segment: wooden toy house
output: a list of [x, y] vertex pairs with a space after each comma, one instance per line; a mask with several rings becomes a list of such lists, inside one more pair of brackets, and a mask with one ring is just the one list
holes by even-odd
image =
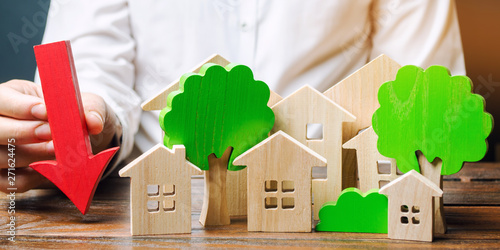
[[174, 146], [172, 151], [161, 144], [158, 144], [123, 168], [119, 173], [121, 177], [131, 177], [131, 231], [132, 235], [170, 234], [179, 233], [191, 233], [191, 175], [201, 174], [200, 170], [185, 159], [185, 150], [184, 146]]
[[441, 197], [443, 192], [440, 188], [428, 179], [414, 170], [412, 170], [383, 187], [379, 192], [388, 196], [389, 203], [388, 212], [388, 237], [392, 239], [417, 240], [420, 241], [432, 241], [433, 237], [434, 207], [433, 197]]
[[[379, 87], [384, 83], [395, 79], [396, 73], [401, 66], [393, 60], [387, 56], [382, 54], [364, 66], [333, 86], [322, 94], [345, 109], [357, 118], [355, 122], [343, 124], [343, 139], [342, 144], [357, 135], [357, 132], [372, 125], [372, 115], [379, 106], [377, 95]], [[356, 151], [349, 149], [344, 149], [342, 157], [343, 179], [342, 183], [343, 185], [342, 189], [356, 186]]]
[[[246, 180], [247, 182], [247, 170], [245, 169], [239, 171], [228, 171], [226, 180], [227, 192], [227, 206], [230, 216], [246, 216], [247, 208], [246, 200], [247, 188]], [[158, 94], [143, 102], [141, 106], [144, 111], [150, 111], [161, 110], [167, 106], [167, 97], [170, 93], [179, 89], [179, 84], [180, 78], [170, 84]], [[228, 60], [218, 54], [214, 54], [203, 61], [190, 71], [198, 74], [202, 66], [208, 63], [212, 63], [220, 65], [224, 67], [231, 63]], [[281, 96], [271, 90], [268, 105], [270, 107], [282, 99]]]
[[[326, 158], [327, 162], [327, 179], [313, 179], [314, 211], [314, 216], [316, 220], [320, 208], [325, 202], [337, 199], [342, 190], [342, 128], [344, 122], [353, 122], [356, 118], [350, 113], [332, 101], [316, 90], [306, 85], [290, 95], [272, 107], [276, 118], [275, 125], [271, 133], [282, 130], [312, 150]], [[319, 137], [313, 137], [309, 138], [308, 134], [314, 125], [322, 131]]]
[[312, 227], [311, 210], [311, 183], [313, 166], [326, 166], [326, 159], [282, 131], [279, 131], [233, 160], [235, 165], [246, 165], [248, 170], [248, 231], [285, 232], [310, 232]]
[[357, 161], [357, 167], [359, 179], [359, 189], [363, 192], [367, 192], [371, 189], [377, 188], [377, 189], [381, 188], [386, 184], [393, 180], [397, 179], [400, 175], [397, 171], [396, 160], [384, 156], [379, 153], [377, 147], [377, 139], [378, 137], [371, 126], [359, 132], [360, 133], [343, 145], [343, 148], [350, 149], [356, 149]]

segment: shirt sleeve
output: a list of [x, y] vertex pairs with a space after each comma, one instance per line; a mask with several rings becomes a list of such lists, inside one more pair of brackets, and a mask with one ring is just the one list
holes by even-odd
[[378, 0], [372, 9], [373, 25], [371, 60], [383, 53], [387, 55], [402, 65], [411, 64], [426, 68], [432, 65], [442, 65], [447, 67], [453, 75], [465, 75], [465, 67], [464, 58], [455, 4], [455, 0], [407, 0], [403, 1], [395, 0]]
[[135, 57], [135, 42], [131, 35], [128, 6], [126, 0], [109, 0], [104, 1], [92, 0], [88, 1], [51, 1], [43, 43], [47, 43], [70, 39], [80, 88], [81, 92], [90, 92], [101, 96], [112, 109], [120, 121], [123, 133], [118, 140], [121, 144], [120, 150], [106, 172], [110, 173], [113, 168], [131, 152], [134, 142], [134, 135], [138, 129], [141, 110], [140, 105], [141, 100], [134, 91], [135, 74], [133, 61]]

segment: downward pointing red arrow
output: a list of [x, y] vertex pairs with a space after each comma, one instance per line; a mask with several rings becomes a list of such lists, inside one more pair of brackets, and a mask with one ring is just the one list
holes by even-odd
[[54, 183], [76, 206], [83, 214], [87, 212], [99, 181], [106, 166], [119, 148], [117, 147], [105, 150], [94, 156], [91, 147], [82, 104], [81, 97], [69, 41], [62, 41], [54, 43], [36, 46], [34, 48], [37, 63], [43, 91], [48, 118], [55, 150], [56, 161], [42, 161], [29, 164], [32, 168]]

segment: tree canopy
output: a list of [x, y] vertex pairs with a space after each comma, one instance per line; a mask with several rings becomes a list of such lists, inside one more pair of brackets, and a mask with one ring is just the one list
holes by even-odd
[[233, 166], [232, 162], [238, 156], [267, 137], [274, 124], [274, 113], [267, 105], [270, 95], [269, 87], [263, 82], [254, 80], [252, 71], [246, 66], [242, 65], [230, 64], [225, 68], [218, 65], [209, 63], [202, 67], [199, 74], [189, 73], [182, 76], [180, 82], [180, 89], [169, 94], [167, 98], [167, 107], [160, 112], [160, 126], [165, 131], [164, 144], [171, 149], [173, 145], [182, 144], [186, 149], [186, 158], [201, 169], [209, 170], [208, 156], [213, 153], [219, 158], [229, 146], [233, 148], [228, 166], [228, 170], [240, 170], [246, 166]]
[[380, 107], [374, 114], [372, 118], [373, 127], [378, 136], [377, 146], [380, 153], [385, 156], [396, 159], [400, 171], [407, 172], [413, 169], [419, 172], [419, 166], [416, 155], [416, 151], [420, 150], [431, 163], [438, 156], [442, 161], [442, 175], [449, 175], [458, 172], [462, 167], [464, 161], [477, 161], [483, 158], [487, 150], [486, 139], [492, 130], [493, 122], [492, 116], [484, 110], [485, 101], [481, 96], [472, 93], [472, 84], [469, 78], [465, 76], [451, 76], [446, 68], [441, 66], [431, 66], [425, 71], [418, 67], [409, 65], [401, 68], [398, 72], [395, 80], [384, 83], [379, 89], [378, 96]]

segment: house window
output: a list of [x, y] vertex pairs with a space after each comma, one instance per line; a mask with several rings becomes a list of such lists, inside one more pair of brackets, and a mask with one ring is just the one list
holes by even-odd
[[377, 160], [377, 171], [379, 179], [379, 189], [386, 185], [388, 183], [392, 180], [403, 174], [399, 170], [395, 164], [392, 164], [392, 162], [388, 160]]
[[401, 212], [404, 213], [408, 213], [409, 211], [409, 210], [407, 205], [401, 205]]
[[294, 192], [295, 188], [294, 190], [294, 183], [293, 181], [285, 180], [286, 181], [282, 181], [282, 191], [285, 192]]
[[377, 163], [378, 174], [391, 174], [391, 162], [387, 160], [378, 160]]
[[159, 185], [147, 185], [147, 195], [151, 197], [152, 196], [158, 196], [159, 194]]
[[147, 196], [151, 199], [148, 200], [146, 205], [147, 207], [147, 211], [151, 213], [160, 212], [160, 200], [161, 202], [163, 211], [168, 212], [175, 211], [175, 198], [174, 200], [176, 190], [175, 189], [175, 185], [171, 184], [166, 184], [161, 187], [161, 197], [160, 194], [160, 185], [147, 185]]
[[[295, 206], [294, 197], [282, 197], [284, 193], [289, 195], [295, 191], [294, 181], [288, 180], [284, 180], [280, 182], [276, 180], [266, 180], [264, 183], [264, 189], [267, 195], [264, 199], [264, 205], [265, 209], [277, 209], [281, 206], [281, 209], [293, 209]], [[278, 204], [280, 200], [282, 204]]]
[[282, 198], [282, 209], [293, 209], [295, 205], [294, 204], [294, 198], [292, 197], [286, 197]]
[[150, 200], [151, 201], [147, 201], [147, 208], [148, 212], [154, 213], [152, 212], [158, 212], [159, 210], [159, 201], [155, 200], [154, 201]]
[[411, 208], [411, 212], [408, 205], [401, 205], [400, 208], [400, 210], [402, 214], [401, 219], [401, 223], [407, 225], [405, 224], [409, 224], [410, 222], [409, 218], [411, 218], [411, 222], [414, 225], [418, 225], [420, 224], [420, 220], [418, 216], [420, 212], [420, 207], [418, 206], [412, 206]]
[[408, 217], [404, 216], [402, 216], [401, 219], [401, 223], [404, 224], [408, 224]]
[[266, 197], [265, 200], [265, 208], [268, 209], [276, 209], [278, 206], [277, 202], [277, 198], [275, 197]]
[[419, 224], [420, 222], [419, 217], [413, 217], [412, 219], [412, 223], [415, 224]]
[[379, 189], [388, 184], [390, 182], [386, 180], [380, 180], [379, 183]]
[[277, 192], [278, 188], [278, 182], [275, 180], [266, 180], [265, 183], [265, 192]]
[[306, 126], [306, 139], [309, 140], [322, 140], [323, 138], [324, 133], [323, 132], [323, 124], [317, 123], [308, 123]]

